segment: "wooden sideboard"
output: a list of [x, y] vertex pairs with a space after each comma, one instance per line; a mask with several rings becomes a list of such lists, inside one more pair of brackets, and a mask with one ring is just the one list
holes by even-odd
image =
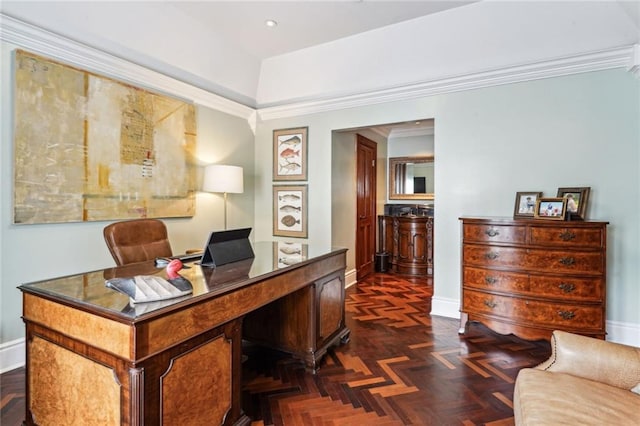
[[[180, 273], [193, 284], [194, 293], [175, 300], [130, 305], [127, 297], [104, 286], [105, 279], [138, 275], [164, 275], [164, 271], [147, 262], [23, 285], [23, 318], [26, 324], [26, 405], [25, 424], [175, 425], [206, 424], [229, 425], [248, 424], [251, 420], [241, 411], [241, 379], [242, 338], [255, 337], [254, 333], [261, 332], [260, 342], [288, 352], [305, 362], [308, 369], [316, 371], [319, 360], [329, 346], [348, 339], [349, 331], [344, 322], [344, 276], [347, 250], [304, 246], [305, 256], [293, 265], [279, 268], [279, 243], [254, 243], [256, 257], [210, 269], [194, 264]], [[278, 316], [265, 321], [264, 312], [276, 312]]]
[[433, 217], [427, 216], [398, 216], [380, 215], [378, 219], [380, 238], [379, 252], [385, 252], [389, 254], [392, 271], [400, 274], [415, 275], [433, 275]]
[[605, 335], [606, 277], [606, 226], [609, 222], [534, 220], [518, 220], [495, 218], [465, 218], [460, 218], [462, 229], [461, 302], [461, 320], [460, 333], [464, 333], [469, 320], [476, 320], [502, 334], [513, 334], [528, 340], [548, 339], [553, 331], [557, 329], [604, 339]]

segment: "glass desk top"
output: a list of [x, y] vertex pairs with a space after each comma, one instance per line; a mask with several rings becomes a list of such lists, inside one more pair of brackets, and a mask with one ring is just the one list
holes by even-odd
[[165, 267], [156, 267], [153, 261], [145, 262], [30, 283], [18, 286], [23, 292], [40, 294], [76, 306], [104, 311], [124, 319], [134, 320], [161, 309], [176, 305], [181, 305], [202, 297], [225, 293], [288, 269], [294, 269], [308, 263], [312, 260], [347, 250], [345, 249], [298, 243], [276, 242], [258, 242], [251, 244], [256, 257], [212, 268], [200, 266], [197, 262], [184, 263], [190, 268], [179, 270], [180, 275], [190, 281], [193, 287], [193, 293], [182, 297], [155, 302], [139, 303], [134, 305], [130, 304], [128, 296], [105, 286], [105, 280], [118, 277], [132, 277], [136, 275], [155, 275], [166, 278]]

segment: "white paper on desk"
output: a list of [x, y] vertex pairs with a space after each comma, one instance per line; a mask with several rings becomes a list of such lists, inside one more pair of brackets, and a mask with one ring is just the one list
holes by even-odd
[[178, 277], [179, 282], [173, 283], [161, 277], [150, 275], [136, 275], [138, 276], [123, 278], [115, 278], [104, 281], [106, 286], [129, 296], [131, 304], [150, 302], [165, 300], [191, 294], [193, 290], [190, 282], [182, 277]]

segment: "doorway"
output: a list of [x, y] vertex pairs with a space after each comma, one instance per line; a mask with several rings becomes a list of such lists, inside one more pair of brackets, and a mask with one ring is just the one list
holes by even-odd
[[356, 262], [356, 279], [360, 280], [373, 272], [376, 243], [376, 205], [377, 143], [357, 133], [356, 152], [356, 181], [357, 192], [356, 197], [356, 242], [355, 246]]

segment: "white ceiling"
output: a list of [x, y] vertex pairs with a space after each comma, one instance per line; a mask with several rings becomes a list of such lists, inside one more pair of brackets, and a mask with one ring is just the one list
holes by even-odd
[[[252, 108], [262, 108], [366, 94], [421, 84], [428, 86], [497, 70], [626, 47], [640, 42], [640, 0], [578, 0], [556, 1], [530, 0], [438, 1], [429, 0], [405, 1], [350, 0], [334, 1], [170, 1], [156, 0], [134, 1], [117, 0], [105, 1], [14, 1], [0, 0], [0, 13], [39, 27]], [[268, 28], [263, 24], [267, 18], [279, 21], [277, 28]]]
[[[364, 0], [348, 0], [328, 1], [318, 0], [296, 1], [252, 1], [232, 0], [230, 1], [176, 1], [168, 2], [172, 6], [211, 29], [217, 34], [259, 59], [263, 59], [317, 45], [345, 37], [416, 18], [473, 3], [477, 1], [431, 0], [396, 1]], [[265, 25], [266, 20], [274, 20], [279, 24], [271, 29]]]

